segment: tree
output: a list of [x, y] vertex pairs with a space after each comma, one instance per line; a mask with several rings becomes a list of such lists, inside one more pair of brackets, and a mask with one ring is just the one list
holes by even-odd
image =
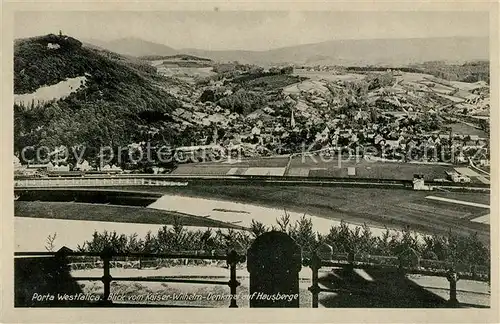
[[308, 253], [314, 251], [317, 247], [316, 234], [313, 230], [312, 220], [304, 214], [289, 230], [289, 234], [291, 238], [295, 240], [296, 243], [302, 247], [303, 252]]
[[257, 221], [256, 222], [253, 218], [250, 226], [250, 230], [254, 237], [257, 237], [266, 232], [270, 230], [262, 223]]
[[54, 244], [57, 234], [58, 233], [55, 233], [52, 235], [49, 234], [46, 240], [46, 242], [45, 249], [49, 252], [53, 252], [55, 248], [55, 244]]

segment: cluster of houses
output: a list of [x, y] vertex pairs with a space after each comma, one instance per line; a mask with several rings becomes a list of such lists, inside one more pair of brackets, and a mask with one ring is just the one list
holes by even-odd
[[74, 167], [66, 163], [62, 163], [54, 161], [49, 161], [45, 163], [31, 163], [23, 164], [18, 157], [14, 155], [14, 172], [17, 174], [29, 175], [33, 175], [47, 173], [51, 173], [75, 171], [79, 171], [83, 172], [92, 171], [108, 172], [119, 173], [123, 171], [122, 168], [113, 164], [113, 165], [106, 164], [100, 168], [93, 166], [86, 160], [81, 161], [76, 163]]
[[[315, 143], [324, 148], [338, 149], [344, 147], [373, 146], [380, 148], [387, 157], [405, 154], [411, 149], [413, 152], [434, 150], [438, 148], [447, 150], [450, 154], [455, 151], [453, 163], [466, 163], [468, 158], [467, 152], [487, 148], [489, 140], [474, 134], [467, 135], [461, 134], [455, 134], [448, 130], [425, 131], [419, 125], [419, 115], [397, 112], [387, 112], [379, 116], [376, 122], [370, 121], [370, 114], [365, 111], [358, 111], [349, 115], [341, 114], [332, 119], [322, 114], [317, 118], [294, 118], [302, 113], [293, 108], [289, 116], [276, 116], [271, 108], [265, 107], [245, 116], [227, 111], [204, 118], [200, 118], [200, 126], [207, 132], [215, 134], [208, 139], [206, 136], [199, 138], [198, 145], [180, 148], [181, 151], [199, 151], [200, 147], [216, 145], [219, 151], [223, 151], [221, 147], [228, 151], [234, 148], [241, 148], [249, 155], [271, 154], [279, 148], [283, 149], [284, 143], [290, 143], [291, 138], [300, 141], [306, 140], [310, 143]], [[440, 155], [436, 158], [431, 154], [425, 157], [430, 162], [439, 162]], [[487, 156], [483, 156], [481, 164], [486, 163]], [[224, 132], [224, 136], [218, 138], [217, 133]]]
[[[363, 108], [338, 110], [345, 102], [341, 95], [335, 96], [330, 89], [337, 89], [341, 94], [346, 84], [339, 82], [305, 80], [304, 87], [295, 86], [294, 92], [283, 91], [283, 100], [287, 108], [279, 110], [264, 106], [245, 116], [221, 107], [210, 101], [205, 102], [193, 101], [193, 95], [178, 94], [184, 106], [173, 111], [171, 117], [178, 131], [189, 131], [194, 142], [176, 149], [180, 156], [197, 156], [208, 153], [213, 157], [230, 156], [232, 151], [239, 151], [248, 156], [272, 155], [282, 151], [292, 153], [304, 143], [308, 146], [335, 149], [373, 146], [380, 149], [379, 156], [398, 159], [402, 156], [407, 156], [410, 150], [415, 153], [438, 149], [453, 155], [453, 163], [466, 163], [473, 155], [480, 166], [489, 165], [489, 139], [475, 134], [458, 134], [445, 127], [444, 110], [455, 114], [463, 110], [476, 113], [485, 112], [489, 115], [489, 92], [486, 84], [479, 82], [474, 84], [454, 83], [413, 74], [396, 74], [394, 84], [368, 91]], [[429, 162], [441, 162], [442, 155], [422, 154], [417, 158]], [[69, 166], [49, 164], [29, 167], [65, 171]], [[85, 161], [74, 166], [75, 170], [87, 171], [93, 168]], [[102, 166], [102, 171], [120, 171], [120, 167], [113, 165]], [[441, 124], [437, 127], [430, 127], [429, 122], [440, 120]], [[480, 156], [476, 154], [478, 150], [485, 150]], [[148, 129], [154, 133], [160, 130]]]
[[[327, 86], [313, 87], [294, 95], [286, 95], [285, 100], [292, 108], [284, 114], [267, 106], [256, 110], [247, 117], [223, 108], [212, 102], [205, 102], [201, 107], [189, 106], [175, 110], [172, 115], [181, 129], [189, 127], [197, 129], [202, 133], [224, 133], [224, 136], [201, 136], [195, 145], [220, 145], [225, 148], [243, 147], [249, 155], [270, 154], [284, 148], [284, 143], [289, 143], [290, 138], [332, 148], [374, 145], [384, 150], [384, 154], [391, 156], [413, 150], [433, 150], [437, 147], [456, 152], [453, 163], [465, 163], [468, 159], [468, 152], [488, 147], [488, 139], [472, 134], [455, 134], [446, 129], [429, 129], [425, 123], [430, 119], [441, 119], [439, 107], [447, 100], [446, 96], [465, 96], [460, 103], [469, 105], [484, 104], [484, 85], [480, 84], [470, 86], [472, 90], [467, 91], [438, 83], [434, 80], [421, 79], [416, 81], [396, 82], [393, 86], [376, 89], [368, 93], [368, 104], [372, 108], [339, 113], [331, 109], [332, 99], [328, 97]], [[380, 102], [387, 103], [392, 110], [378, 108]], [[432, 156], [422, 158], [433, 163], [440, 160]], [[484, 164], [488, 158], [487, 154], [481, 157], [480, 163]], [[334, 97], [333, 104], [341, 102]], [[429, 95], [430, 91], [438, 96]], [[340, 87], [339, 83], [332, 86]]]

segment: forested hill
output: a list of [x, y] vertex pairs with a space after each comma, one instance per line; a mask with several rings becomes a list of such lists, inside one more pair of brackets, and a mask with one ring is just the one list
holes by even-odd
[[81, 42], [68, 36], [51, 34], [45, 36], [16, 40], [14, 44], [14, 94], [31, 94], [42, 87], [46, 88], [72, 78], [85, 78], [85, 83], [65, 96], [57, 97], [46, 102], [15, 105], [15, 149], [17, 153], [26, 145], [45, 145], [52, 147], [63, 145], [70, 147], [77, 145], [86, 145], [94, 150], [103, 145], [125, 145], [142, 138], [141, 126], [148, 123], [147, 116], [153, 114], [161, 116], [179, 107], [180, 103], [173, 97], [163, 90], [166, 85], [167, 80], [157, 74], [154, 68], [138, 60], [131, 59], [108, 51], [82, 46]]

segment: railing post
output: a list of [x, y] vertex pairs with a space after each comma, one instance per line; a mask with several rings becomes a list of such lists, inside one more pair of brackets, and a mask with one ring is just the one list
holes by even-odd
[[333, 252], [333, 247], [325, 243], [323, 243], [313, 252], [310, 265], [309, 265], [312, 271], [312, 285], [308, 289], [312, 294], [312, 308], [318, 308], [319, 300], [319, 294], [321, 290], [319, 286], [319, 270], [322, 266], [322, 260], [332, 260]]
[[350, 272], [351, 272], [355, 269], [354, 268], [355, 252], [354, 251], [350, 251], [349, 250], [347, 259], [348, 263], [348, 267], [347, 267]]
[[237, 308], [236, 294], [236, 290], [240, 283], [237, 279], [236, 274], [236, 266], [240, 258], [238, 254], [235, 250], [232, 250], [227, 256], [227, 261], [229, 265], [230, 269], [230, 279], [228, 283], [228, 284], [230, 288], [231, 299], [229, 308]]
[[58, 262], [65, 263], [67, 262], [67, 254], [73, 252], [73, 251], [65, 246], [62, 246], [55, 254], [55, 256], [58, 261]]
[[316, 251], [314, 251], [312, 257], [310, 267], [312, 271], [312, 285], [308, 289], [312, 294], [312, 307], [314, 308], [318, 308], [319, 301], [319, 297], [320, 289], [318, 281], [318, 273], [321, 266], [321, 260], [318, 256]]
[[398, 257], [398, 275], [399, 275], [401, 279], [404, 279], [406, 277], [408, 269], [407, 263], [408, 263], [403, 254], [399, 254]]
[[[57, 266], [56, 271], [57, 275], [55, 276], [59, 277], [61, 274], [71, 270], [69, 266], [68, 255], [68, 253], [74, 252], [73, 251], [65, 246], [62, 246], [54, 255], [54, 256]], [[60, 291], [64, 291], [64, 282], [55, 278], [56, 285], [56, 289]]]
[[112, 257], [113, 250], [110, 248], [104, 248], [101, 254], [101, 258], [103, 261], [103, 271], [104, 273], [102, 277], [102, 281], [104, 285], [104, 290], [103, 303], [107, 304], [111, 304], [112, 300], [109, 299], [110, 293], [110, 284], [112, 280], [112, 276], [110, 274], [110, 261]]
[[450, 270], [448, 274], [447, 278], [450, 284], [450, 297], [448, 303], [450, 308], [451, 307], [456, 307], [460, 304], [459, 303], [457, 299], [457, 293], [456, 289], [457, 289], [456, 285], [458, 280], [459, 280], [458, 275], [454, 270]]

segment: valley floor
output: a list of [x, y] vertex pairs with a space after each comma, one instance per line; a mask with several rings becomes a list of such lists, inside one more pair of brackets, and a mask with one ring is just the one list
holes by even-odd
[[180, 215], [182, 224], [194, 229], [207, 227], [218, 228], [249, 228], [253, 219], [268, 226], [275, 225], [277, 219], [288, 213], [293, 223], [303, 215], [311, 218], [316, 232], [327, 234], [331, 226], [338, 225], [341, 219], [353, 226], [366, 224], [371, 227], [374, 235], [379, 235], [384, 232], [384, 227], [400, 230], [406, 226], [414, 231], [426, 234], [447, 235], [450, 230], [457, 234], [466, 235], [477, 233], [480, 240], [488, 244], [490, 239], [490, 227], [487, 220], [489, 213], [489, 195], [481, 193], [427, 192], [399, 189], [335, 187], [278, 186], [240, 185], [199, 185], [194, 184], [184, 187], [115, 187], [111, 190], [121, 189], [160, 193], [164, 195], [147, 207], [137, 207], [71, 202], [15, 201], [15, 215], [16, 251], [41, 250], [48, 235], [59, 233], [55, 243], [73, 248], [91, 238], [94, 231], [115, 230], [119, 233], [130, 234], [136, 232], [142, 237], [150, 230], [154, 233], [163, 225], [173, 225], [173, 216]]

